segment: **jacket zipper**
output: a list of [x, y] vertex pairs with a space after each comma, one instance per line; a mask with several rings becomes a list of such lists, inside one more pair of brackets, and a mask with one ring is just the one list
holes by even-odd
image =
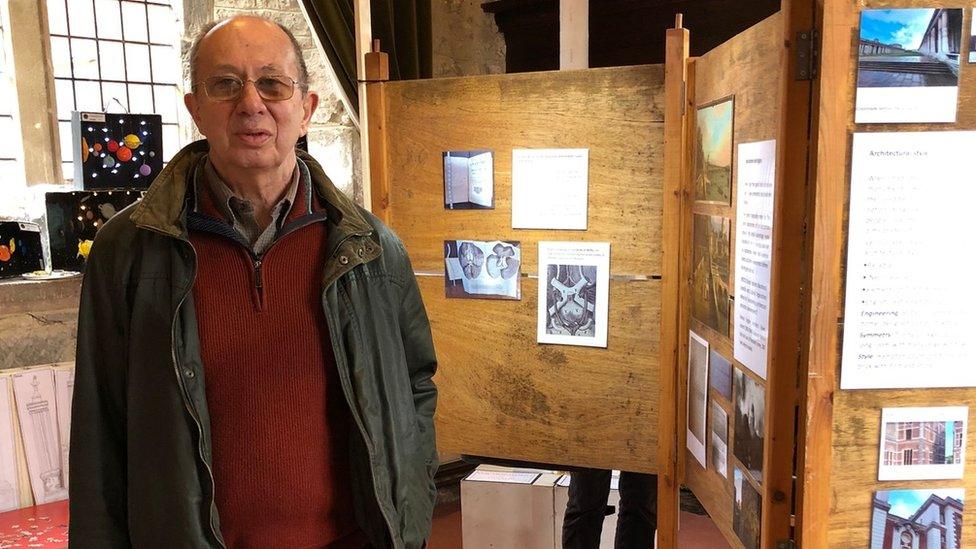
[[[336, 359], [336, 364], [347, 405], [352, 414], [366, 447], [369, 460], [368, 464], [372, 482], [375, 499], [391, 539], [395, 547], [397, 538], [391, 520], [382, 504], [374, 471], [374, 452], [372, 442], [367, 436], [363, 421], [357, 409], [352, 405], [351, 392], [348, 377], [348, 371], [338, 367], [341, 360], [348, 369], [345, 357], [336, 352], [338, 346], [335, 331], [331, 328], [338, 323], [331, 321], [331, 311], [322, 304], [327, 324], [332, 324], [332, 326], [327, 326], [331, 342], [334, 350], [333, 354]], [[337, 244], [335, 250], [339, 250], [345, 242], [354, 237], [365, 237], [369, 234], [351, 234]], [[336, 284], [335, 280], [330, 286]], [[323, 298], [325, 292], [328, 288], [323, 291]]]
[[[196, 276], [196, 271], [194, 267], [192, 281], [183, 291], [171, 323], [171, 351], [174, 365], [174, 369], [181, 391], [185, 408], [193, 419], [198, 430], [199, 435], [198, 442], [198, 456], [206, 468], [210, 485], [209, 504], [207, 514], [209, 518], [208, 523], [211, 532], [218, 544], [226, 549], [222, 537], [217, 531], [213, 523], [213, 510], [215, 494], [215, 482], [212, 469], [203, 452], [203, 434], [202, 421], [189, 399], [188, 391], [180, 372], [180, 363], [175, 344], [176, 340], [176, 323], [181, 309], [195, 282]], [[196, 252], [191, 243], [184, 241], [191, 250], [194, 256], [194, 265], [196, 264]]]

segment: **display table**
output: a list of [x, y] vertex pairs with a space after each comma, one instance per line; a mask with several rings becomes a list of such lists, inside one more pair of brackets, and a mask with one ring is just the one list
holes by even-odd
[[43, 548], [47, 549], [64, 548], [68, 547], [68, 500], [62, 500], [57, 502], [6, 512], [0, 514], [0, 547], [5, 549], [22, 548]]

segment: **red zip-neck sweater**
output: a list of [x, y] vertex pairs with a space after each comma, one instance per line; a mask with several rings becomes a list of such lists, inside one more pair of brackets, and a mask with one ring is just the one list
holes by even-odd
[[367, 543], [354, 518], [348, 476], [348, 439], [352, 425], [336, 369], [321, 301], [322, 268], [326, 259], [324, 206], [304, 176], [294, 203], [273, 244], [259, 260], [241, 241], [235, 241], [228, 220], [222, 218], [202, 180], [197, 193], [198, 213], [191, 214], [190, 239], [197, 253], [197, 275], [193, 290], [211, 427], [213, 476], [221, 532], [228, 548], [331, 548], [362, 547]]

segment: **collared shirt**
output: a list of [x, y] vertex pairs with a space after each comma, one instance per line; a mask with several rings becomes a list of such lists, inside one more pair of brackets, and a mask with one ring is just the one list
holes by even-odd
[[271, 223], [266, 227], [261, 227], [256, 218], [253, 205], [250, 201], [242, 198], [229, 188], [217, 173], [208, 157], [203, 166], [202, 174], [198, 174], [210, 193], [216, 207], [223, 216], [244, 239], [251, 244], [253, 253], [258, 256], [263, 255], [274, 241], [278, 231], [289, 214], [298, 191], [300, 170], [296, 164], [291, 182], [285, 195], [271, 210]]

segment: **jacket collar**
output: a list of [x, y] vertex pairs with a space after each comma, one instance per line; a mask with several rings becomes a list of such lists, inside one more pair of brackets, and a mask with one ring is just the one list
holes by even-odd
[[[193, 172], [198, 162], [209, 150], [209, 143], [205, 140], [199, 140], [188, 145], [179, 151], [155, 179], [142, 200], [134, 209], [131, 219], [137, 226], [181, 239], [187, 239], [187, 193], [193, 181]], [[356, 235], [367, 236], [373, 229], [360, 212], [354, 202], [336, 188], [317, 161], [305, 152], [297, 150], [297, 157], [307, 166], [313, 186], [325, 203], [328, 219], [331, 226], [330, 239], [342, 240], [345, 236]]]

